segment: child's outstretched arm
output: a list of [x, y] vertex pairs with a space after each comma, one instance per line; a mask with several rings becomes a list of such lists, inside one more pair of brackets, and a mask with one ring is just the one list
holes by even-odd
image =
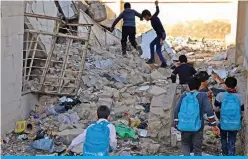
[[67, 151], [71, 150], [76, 146], [82, 143], [82, 145], [85, 141], [85, 140], [87, 129], [83, 132], [83, 133], [79, 135], [75, 138], [73, 139], [70, 145], [71, 146], [69, 146]]
[[115, 150], [117, 147], [117, 146], [116, 131], [114, 125], [113, 124], [109, 124], [108, 126], [110, 130], [110, 134], [109, 138], [110, 142], [110, 146], [111, 150]]
[[155, 3], [156, 7], [156, 11], [153, 16], [158, 16], [159, 12], [160, 12], [158, 4], [158, 1], [156, 0]]
[[111, 27], [111, 31], [113, 31], [115, 26], [116, 26], [116, 25], [123, 17], [123, 13], [121, 13], [115, 20], [112, 25]]

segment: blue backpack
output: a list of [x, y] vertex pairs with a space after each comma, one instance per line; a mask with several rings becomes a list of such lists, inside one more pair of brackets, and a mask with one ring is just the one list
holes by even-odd
[[231, 94], [226, 92], [225, 93], [224, 99], [221, 106], [220, 115], [220, 126], [222, 130], [227, 130], [231, 131], [240, 130], [241, 128], [241, 106], [240, 102], [238, 98], [235, 94]]
[[199, 102], [196, 96], [198, 95], [198, 92], [190, 92], [185, 94], [187, 95], [183, 98], [178, 116], [178, 129], [181, 131], [198, 131], [201, 127], [200, 111]]
[[86, 138], [83, 148], [83, 155], [86, 156], [108, 156], [110, 148], [109, 138], [110, 132], [109, 128], [107, 125], [110, 123], [106, 121], [102, 121], [94, 124], [87, 129]]

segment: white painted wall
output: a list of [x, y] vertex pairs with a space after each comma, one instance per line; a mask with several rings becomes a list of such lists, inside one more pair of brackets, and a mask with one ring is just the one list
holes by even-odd
[[2, 135], [13, 129], [16, 121], [25, 119], [28, 115], [30, 111], [31, 106], [35, 103], [37, 98], [31, 94], [23, 96], [21, 94], [22, 83], [23, 47], [24, 21], [24, 3], [21, 1], [2, 1], [1, 4], [1, 131]]

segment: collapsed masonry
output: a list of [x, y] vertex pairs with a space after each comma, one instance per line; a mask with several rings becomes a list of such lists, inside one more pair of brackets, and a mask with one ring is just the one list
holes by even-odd
[[[41, 95], [39, 101], [32, 111], [28, 122], [34, 123], [38, 130], [50, 130], [58, 136], [55, 140], [61, 150], [72, 141], [71, 140], [83, 131], [89, 124], [89, 120], [96, 120], [96, 110], [99, 105], [108, 105], [111, 109], [111, 121], [117, 125], [126, 121], [124, 114], [128, 113], [132, 118], [143, 126], [141, 129], [134, 129], [140, 138], [134, 142], [130, 139], [118, 140], [120, 148], [116, 151], [114, 155], [121, 155], [127, 151], [132, 155], [152, 155], [156, 154], [169, 155], [180, 155], [180, 152], [167, 152], [168, 145], [164, 146], [161, 141], [167, 141], [167, 137], [171, 134], [172, 113], [176, 98], [176, 86], [167, 79], [171, 73], [171, 69], [154, 69], [149, 67], [133, 48], [129, 45], [127, 58], [123, 58], [121, 54], [121, 47], [119, 43], [119, 39], [103, 28], [82, 10], [77, 14], [79, 14], [78, 24], [94, 24], [90, 30], [83, 26], [81, 27], [77, 26], [76, 35], [74, 29], [66, 28], [70, 33], [59, 33], [65, 36], [58, 36], [63, 39], [58, 43], [53, 33], [52, 38], [48, 38], [43, 34], [38, 35], [30, 30], [40, 30], [35, 27], [32, 29], [29, 27], [29, 39], [36, 39], [34, 43], [27, 45], [26, 50], [32, 52], [25, 63], [30, 66], [24, 74], [29, 76], [28, 84], [23, 86], [28, 90], [50, 94], [55, 91], [56, 96], [46, 95]], [[223, 51], [221, 47], [215, 48], [220, 44], [204, 43], [200, 42], [192, 43], [180, 43], [178, 39], [173, 39], [172, 44], [174, 50], [171, 50], [166, 44], [164, 52], [167, 57], [167, 62], [171, 63], [174, 57], [172, 53], [186, 54], [199, 65], [208, 59], [211, 62], [209, 54], [202, 54], [202, 52], [219, 52]], [[75, 106], [71, 109], [57, 113], [60, 108], [58, 95], [77, 95], [82, 103]], [[208, 139], [204, 142], [205, 147], [211, 147], [216, 150], [217, 141], [211, 136], [203, 135]], [[44, 67], [47, 68], [46, 77], [44, 81], [43, 89], [39, 89], [39, 84], [43, 78], [43, 75]], [[43, 154], [43, 152], [25, 152], [21, 150], [14, 155], [22, 155], [26, 153], [34, 155]], [[45, 67], [51, 48], [51, 41], [54, 46], [49, 64]], [[151, 37], [145, 35], [141, 37], [141, 46], [148, 46], [143, 42]], [[89, 32], [91, 37], [84, 42], [79, 38], [84, 38]], [[82, 149], [80, 146], [73, 151], [77, 153], [81, 153]], [[207, 65], [201, 64], [201, 69], [207, 69], [209, 64], [204, 63]], [[147, 135], [142, 134], [143, 130], [149, 130]], [[22, 145], [26, 146], [27, 142], [23, 141]], [[82, 53], [87, 49], [87, 55]], [[58, 91], [55, 87], [59, 84]], [[31, 140], [35, 137], [30, 136]], [[237, 69], [235, 73], [241, 69]], [[69, 26], [70, 23], [65, 23]], [[88, 46], [85, 44], [89, 42]], [[53, 77], [59, 78], [58, 80]], [[11, 152], [6, 150], [7, 153]]]

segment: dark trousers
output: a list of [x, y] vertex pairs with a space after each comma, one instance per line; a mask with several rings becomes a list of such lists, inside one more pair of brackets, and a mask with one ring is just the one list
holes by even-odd
[[221, 147], [223, 155], [234, 156], [235, 154], [235, 145], [236, 141], [237, 131], [228, 131], [222, 130], [220, 131], [221, 141]]
[[192, 153], [191, 147], [192, 149], [192, 144], [193, 146], [193, 151], [195, 156], [201, 156], [202, 154], [202, 150], [201, 150], [203, 139], [203, 130], [200, 130], [196, 132], [182, 132], [182, 143], [181, 141], [182, 152], [184, 156], [190, 156], [191, 151]]
[[122, 29], [122, 37], [121, 41], [122, 49], [123, 54], [125, 54], [127, 50], [127, 39], [129, 36], [129, 40], [132, 46], [136, 49], [137, 48], [136, 37], [135, 39], [136, 32], [136, 28], [131, 26], [123, 26]]
[[[151, 60], [154, 60], [155, 57], [154, 56], [155, 51], [154, 48], [156, 45], [156, 53], [157, 53], [159, 57], [161, 62], [164, 63], [165, 63], [165, 60], [163, 56], [161, 48], [162, 48], [162, 46], [160, 42], [160, 38], [158, 37], [156, 37], [150, 44], [150, 48]], [[164, 32], [162, 35], [162, 39], [165, 40], [166, 36], [166, 35]]]

